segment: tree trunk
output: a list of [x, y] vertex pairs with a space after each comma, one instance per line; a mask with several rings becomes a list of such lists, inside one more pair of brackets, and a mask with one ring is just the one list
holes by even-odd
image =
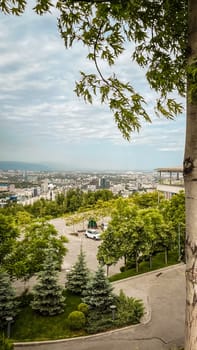
[[168, 263], [168, 250], [169, 249], [165, 248], [165, 265], [169, 264]]
[[139, 272], [139, 268], [138, 257], [138, 253], [136, 251], [136, 272], [138, 273]]
[[128, 256], [124, 255], [124, 265], [126, 268], [127, 261], [127, 257]]
[[149, 257], [149, 269], [152, 269], [152, 254], [150, 254]]
[[[184, 165], [184, 171], [186, 207], [186, 243], [185, 247], [186, 261], [186, 303], [185, 338], [185, 350], [197, 350], [197, 101], [193, 100], [189, 102], [189, 97], [187, 97], [187, 118], [186, 139]], [[188, 58], [188, 64], [192, 64], [197, 58], [197, 0], [189, 0], [188, 3], [189, 7], [188, 16], [188, 51], [190, 56]], [[188, 91], [190, 91], [190, 81], [188, 81]]]
[[107, 265], [107, 278], [109, 275], [109, 269], [110, 265], [108, 263]]

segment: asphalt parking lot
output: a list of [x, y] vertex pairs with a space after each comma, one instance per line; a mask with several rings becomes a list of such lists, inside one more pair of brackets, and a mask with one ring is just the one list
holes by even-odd
[[[65, 226], [65, 220], [60, 218], [61, 219], [56, 219], [50, 221], [55, 226], [57, 230], [60, 234], [66, 236], [70, 242], [65, 246], [68, 248], [68, 252], [65, 257], [62, 266], [62, 270], [69, 270], [76, 261], [78, 255], [80, 251], [81, 245], [86, 257], [87, 265], [90, 270], [93, 271], [97, 270], [98, 264], [97, 258], [96, 256], [98, 247], [101, 243], [101, 241], [94, 241], [96, 240], [86, 238], [84, 232], [80, 232], [84, 229], [83, 224], [79, 224], [75, 225], [73, 230], [73, 226]], [[120, 272], [120, 268], [123, 264], [122, 260], [116, 264], [117, 265], [112, 265], [109, 269], [109, 276], [114, 274]], [[73, 235], [73, 231], [79, 234], [77, 236]]]
[[[73, 226], [66, 226], [64, 218], [52, 219], [51, 222], [55, 227], [60, 235], [62, 235], [68, 238], [69, 242], [65, 244], [68, 250], [64, 258], [62, 266], [62, 270], [59, 276], [59, 280], [62, 285], [64, 285], [66, 281], [66, 272], [70, 270], [73, 265], [76, 261], [82, 247], [86, 257], [87, 267], [88, 265], [89, 270], [93, 272], [97, 270], [98, 265], [97, 256], [96, 258], [98, 246], [101, 244], [101, 241], [97, 241], [92, 239], [86, 238], [84, 232], [80, 232], [84, 229], [83, 224], [79, 224], [75, 225], [73, 230]], [[30, 291], [35, 282], [37, 278], [33, 277], [25, 283], [17, 280], [14, 284], [17, 294], [21, 294], [27, 287]], [[108, 275], [110, 276], [116, 273], [120, 272], [120, 268], [124, 262], [120, 261], [115, 265], [110, 266]], [[78, 235], [73, 235], [73, 233], [78, 233]]]

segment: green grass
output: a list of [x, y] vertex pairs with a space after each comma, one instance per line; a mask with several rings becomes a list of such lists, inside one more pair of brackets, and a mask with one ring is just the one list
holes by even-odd
[[[68, 317], [71, 311], [76, 310], [81, 300], [79, 297], [70, 293], [65, 290], [65, 295], [67, 296], [65, 308], [65, 312], [59, 315], [49, 317], [40, 315], [32, 310], [29, 304], [30, 300], [29, 294], [20, 299], [23, 301], [23, 306], [21, 306], [21, 311], [12, 326], [11, 333], [11, 339], [13, 342], [38, 341], [50, 340], [68, 338], [88, 335], [106, 331], [124, 326], [138, 323], [144, 312], [144, 307], [141, 301], [126, 297], [123, 296], [115, 301], [117, 307], [115, 316], [115, 320], [112, 320], [112, 314], [111, 309], [108, 313], [101, 311], [89, 310], [86, 320], [86, 323], [82, 330], [77, 331], [70, 328]], [[25, 301], [28, 305], [24, 306]]]
[[119, 280], [134, 276], [151, 271], [159, 269], [164, 267], [173, 265], [178, 263], [178, 257], [176, 252], [169, 252], [168, 257], [168, 263], [166, 266], [164, 259], [164, 253], [159, 253], [156, 255], [152, 257], [152, 269], [150, 269], [149, 265], [149, 261], [144, 261], [139, 264], [139, 273], [138, 271], [137, 273], [135, 268], [132, 268], [109, 277], [110, 282], [118, 281]]
[[33, 311], [30, 306], [27, 306], [22, 309], [12, 326], [11, 332], [11, 336], [14, 341], [33, 341], [54, 339], [58, 339], [70, 337], [74, 337], [82, 335], [85, 335], [85, 331], [71, 331], [68, 325], [67, 317], [71, 311], [76, 310], [78, 305], [81, 301], [80, 297], [71, 294], [65, 291], [66, 299], [65, 306], [65, 310], [62, 314], [55, 316], [48, 317], [46, 316], [42, 316]]

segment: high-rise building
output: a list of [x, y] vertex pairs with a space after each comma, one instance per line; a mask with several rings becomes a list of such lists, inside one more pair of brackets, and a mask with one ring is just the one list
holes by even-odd
[[100, 178], [99, 181], [99, 187], [102, 189], [109, 189], [110, 187], [110, 181], [104, 177], [102, 178]]
[[41, 186], [41, 190], [43, 193], [47, 193], [48, 191], [48, 186], [49, 184], [48, 179], [44, 179], [42, 182]]

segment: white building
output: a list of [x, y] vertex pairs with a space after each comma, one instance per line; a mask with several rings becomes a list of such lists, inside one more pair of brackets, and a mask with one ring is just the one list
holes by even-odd
[[180, 191], [184, 191], [184, 189], [183, 168], [181, 167], [177, 167], [173, 168], [159, 168], [155, 170], [159, 173], [159, 179], [158, 183], [157, 188], [158, 191], [163, 193], [166, 199], [170, 199], [173, 195], [179, 193]]
[[41, 188], [42, 193], [47, 193], [48, 191], [48, 186], [49, 184], [48, 179], [45, 179], [42, 181]]

